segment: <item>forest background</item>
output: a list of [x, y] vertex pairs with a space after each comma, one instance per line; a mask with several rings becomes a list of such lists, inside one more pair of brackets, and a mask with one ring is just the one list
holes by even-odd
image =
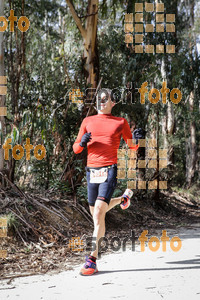
[[[135, 13], [135, 1], [111, 0], [70, 1], [48, 0], [38, 1], [0, 1], [0, 15], [8, 17], [12, 8], [16, 17], [25, 16], [30, 20], [30, 26], [27, 32], [20, 32], [16, 22], [13, 34], [9, 29], [0, 33], [0, 76], [7, 76], [7, 96], [1, 96], [0, 106], [6, 106], [8, 111], [7, 116], [0, 116], [1, 147], [0, 152], [1, 197], [5, 198], [5, 190], [13, 183], [21, 189], [21, 193], [37, 192], [48, 196], [54, 193], [70, 200], [74, 205], [87, 204], [87, 190], [85, 173], [86, 151], [78, 155], [74, 155], [72, 147], [82, 121], [87, 115], [95, 114], [96, 110], [86, 103], [86, 88], [97, 88], [101, 79], [101, 88], [130, 89], [129, 95], [125, 103], [120, 102], [113, 108], [113, 115], [127, 118], [132, 129], [141, 128], [145, 130], [147, 138], [157, 139], [159, 149], [168, 149], [168, 168], [152, 170], [147, 174], [139, 169], [140, 176], [167, 181], [168, 189], [172, 191], [190, 191], [194, 202], [198, 194], [200, 179], [200, 81], [199, 77], [200, 71], [200, 2], [192, 0], [177, 0], [163, 1], [166, 13], [175, 14], [175, 33], [149, 33], [145, 35], [146, 42], [153, 44], [174, 44], [177, 51], [173, 54], [159, 54], [135, 53], [134, 45], [126, 45], [124, 27], [126, 13]], [[47, 156], [42, 160], [37, 160], [32, 153], [30, 160], [26, 160], [26, 156], [19, 160], [15, 160], [10, 153], [9, 160], [5, 161], [2, 146], [8, 137], [12, 139], [12, 147], [17, 144], [24, 145], [27, 137], [34, 146], [41, 144], [45, 146]], [[149, 103], [147, 93], [145, 104], [141, 104], [138, 89], [147, 80], [149, 90], [153, 88], [160, 90], [165, 80], [169, 89], [178, 88], [182, 94], [182, 100], [177, 105], [171, 102], [168, 95], [167, 103], [163, 104], [161, 100], [156, 104]], [[138, 191], [147, 199], [153, 199], [159, 202], [159, 190]], [[83, 97], [76, 95], [75, 100], [83, 100], [83, 104], [73, 102], [69, 92], [73, 89], [83, 91]], [[119, 196], [127, 184], [127, 180], [121, 180], [113, 196]], [[155, 13], [144, 13], [145, 23], [155, 22]], [[122, 141], [121, 148], [127, 147]], [[156, 4], [156, 0], [148, 2]], [[130, 93], [134, 101], [130, 101]]]

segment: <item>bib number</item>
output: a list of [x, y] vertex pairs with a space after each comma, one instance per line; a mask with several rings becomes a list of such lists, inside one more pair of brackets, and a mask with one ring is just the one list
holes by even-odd
[[90, 183], [102, 183], [106, 181], [108, 174], [108, 168], [102, 168], [100, 169], [90, 169]]

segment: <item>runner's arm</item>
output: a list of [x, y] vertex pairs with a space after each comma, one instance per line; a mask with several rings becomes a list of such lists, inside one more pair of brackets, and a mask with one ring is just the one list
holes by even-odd
[[137, 150], [139, 146], [140, 145], [134, 145], [132, 141], [132, 134], [128, 123], [126, 119], [124, 119], [124, 124], [122, 134], [122, 136], [125, 141], [129, 147], [130, 149]]
[[74, 153], [76, 153], [77, 154], [82, 152], [84, 148], [85, 147], [82, 147], [79, 145], [81, 141], [82, 136], [87, 132], [86, 129], [85, 118], [82, 123], [77, 137], [73, 145], [73, 149]]

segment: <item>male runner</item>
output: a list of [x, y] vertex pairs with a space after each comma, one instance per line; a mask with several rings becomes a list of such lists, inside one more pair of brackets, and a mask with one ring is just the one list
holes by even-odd
[[[117, 182], [117, 151], [120, 145], [121, 135], [127, 144], [127, 141], [132, 139], [132, 134], [130, 128], [126, 119], [119, 117], [112, 116], [111, 112], [116, 102], [111, 101], [111, 92], [107, 88], [107, 96], [104, 92], [101, 97], [102, 101], [98, 111], [98, 115], [87, 117], [83, 120], [76, 140], [73, 146], [73, 149], [76, 154], [81, 153], [85, 146], [87, 146], [88, 151], [86, 172], [88, 189], [88, 199], [90, 211], [93, 217], [94, 227], [93, 238], [95, 238], [96, 244], [96, 248], [86, 260], [86, 262], [79, 273], [82, 275], [91, 275], [97, 272], [96, 260], [98, 253], [98, 240], [105, 235], [105, 213], [118, 204], [124, 209], [128, 208], [130, 204], [130, 199], [134, 193], [131, 190], [127, 189], [122, 197], [111, 199], [113, 193]], [[129, 148], [136, 150], [138, 146]]]

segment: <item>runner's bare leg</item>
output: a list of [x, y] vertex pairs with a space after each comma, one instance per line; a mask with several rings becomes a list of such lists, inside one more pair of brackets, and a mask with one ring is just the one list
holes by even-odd
[[93, 217], [94, 210], [94, 206], [89, 206], [90, 212]]
[[110, 201], [109, 205], [107, 209], [107, 212], [117, 205], [121, 203], [121, 197], [116, 197], [118, 198], [112, 198]]
[[105, 217], [108, 206], [109, 205], [105, 202], [100, 200], [96, 200], [93, 212], [93, 217], [94, 225], [93, 238], [95, 239], [96, 243], [96, 247], [95, 251], [92, 251], [91, 254], [92, 256], [97, 257], [98, 255], [98, 243], [99, 239], [105, 235]]
[[[111, 199], [106, 212], [107, 212], [117, 205], [121, 203], [121, 197], [116, 197], [118, 198], [113, 198]], [[94, 206], [89, 206], [91, 215], [93, 216], [94, 208]]]

